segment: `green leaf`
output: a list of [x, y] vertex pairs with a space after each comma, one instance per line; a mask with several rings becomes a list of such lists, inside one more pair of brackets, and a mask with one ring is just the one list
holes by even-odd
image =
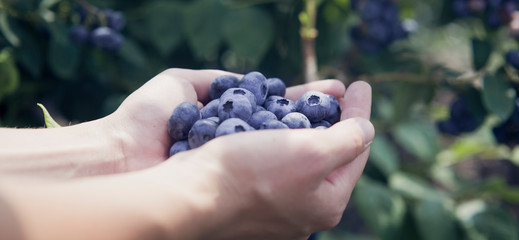
[[462, 239], [461, 232], [457, 221], [454, 212], [455, 209], [452, 203], [448, 201], [440, 199], [425, 199], [414, 206], [413, 213], [422, 240], [455, 240]]
[[0, 30], [3, 35], [6, 39], [11, 45], [16, 47], [20, 45], [20, 40], [17, 35], [13, 32], [9, 23], [8, 17], [8, 13], [5, 11], [0, 11]]
[[400, 82], [397, 86], [392, 102], [393, 106], [393, 122], [399, 122], [405, 119], [409, 116], [412, 111], [410, 111], [413, 106], [417, 103], [424, 102], [428, 102], [431, 97], [434, 96], [435, 88], [429, 85], [417, 84], [417, 83]]
[[152, 43], [160, 52], [164, 56], [168, 56], [181, 42], [183, 35], [182, 29], [183, 15], [183, 11], [184, 5], [177, 2], [162, 2], [152, 1], [147, 7], [148, 14], [147, 17], [147, 24], [146, 29], [149, 34], [148, 37]]
[[57, 128], [61, 127], [51, 116], [47, 110], [42, 104], [38, 103], [37, 104], [42, 110], [43, 111], [45, 124], [47, 128]]
[[366, 224], [382, 239], [399, 239], [400, 234], [400, 230], [405, 219], [406, 211], [406, 206], [402, 197], [386, 188], [386, 187], [378, 183], [372, 181], [366, 178], [361, 178], [356, 187], [353, 195], [353, 199], [356, 207]]
[[123, 59], [132, 64], [139, 67], [143, 67], [149, 64], [146, 60], [146, 57], [143, 51], [139, 45], [133, 39], [127, 38], [123, 43], [118, 53]]
[[394, 190], [400, 193], [404, 196], [416, 199], [437, 199], [442, 197], [440, 193], [436, 190], [431, 187], [425, 180], [417, 176], [402, 172], [398, 172], [393, 174], [389, 178], [389, 187]]
[[55, 24], [51, 30], [52, 36], [49, 43], [48, 48], [48, 64], [50, 69], [59, 77], [63, 79], [77, 79], [77, 71], [80, 61], [80, 51], [79, 47], [72, 42], [68, 37], [66, 33], [68, 32], [67, 28], [63, 25], [59, 25]]
[[476, 71], [478, 71], [485, 67], [492, 52], [492, 48], [491, 44], [487, 41], [477, 39], [473, 38], [472, 41], [473, 67], [474, 67]]
[[405, 122], [398, 125], [394, 131], [395, 140], [406, 150], [417, 157], [421, 160], [425, 162], [431, 163], [434, 161], [439, 148], [437, 140], [437, 134], [435, 129], [430, 123], [422, 121], [414, 121], [412, 122]]
[[8, 49], [4, 48], [0, 53], [0, 101], [2, 97], [15, 91], [19, 85], [20, 79], [20, 75], [13, 58], [12, 54]]
[[217, 0], [196, 0], [188, 6], [185, 12], [184, 25], [183, 25], [188, 42], [196, 57], [203, 60], [212, 58], [216, 55], [222, 41], [222, 36], [223, 18], [221, 17], [227, 15], [227, 9]]
[[515, 107], [515, 103], [516, 93], [512, 84], [512, 83], [500, 75], [485, 75], [483, 82], [483, 101], [488, 111], [495, 113], [502, 121], [506, 120], [512, 113]]
[[17, 22], [16, 20], [10, 19], [10, 24], [13, 31], [19, 38], [21, 42], [20, 42], [19, 46], [14, 46], [14, 55], [23, 68], [28, 71], [33, 78], [37, 78], [41, 75], [43, 67], [43, 56], [42, 49], [40, 45], [39, 36], [37, 36], [32, 32], [28, 30], [25, 26]]
[[370, 156], [370, 161], [382, 172], [387, 176], [396, 171], [400, 168], [399, 159], [398, 154], [394, 146], [390, 143], [388, 139], [384, 136], [376, 135], [371, 145]]
[[257, 62], [261, 60], [267, 51], [271, 47], [274, 37], [274, 30], [275, 26], [271, 17], [264, 11], [260, 9], [252, 7], [248, 7], [230, 11], [224, 18], [223, 23], [223, 31], [224, 37], [231, 49], [239, 55], [253, 59]]
[[519, 224], [512, 213], [512, 212], [497, 205], [492, 205], [481, 200], [474, 200], [460, 204], [456, 210], [456, 215], [461, 222], [469, 238], [469, 239], [486, 240], [519, 240], [519, 235], [517, 226]]

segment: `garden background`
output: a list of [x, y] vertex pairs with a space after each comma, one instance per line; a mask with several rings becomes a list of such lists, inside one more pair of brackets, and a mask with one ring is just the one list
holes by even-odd
[[[347, 84], [359, 79], [369, 82], [373, 88], [373, 122], [377, 131], [368, 164], [339, 226], [318, 235], [318, 239], [330, 240], [335, 239], [369, 240], [374, 239], [519, 240], [519, 147], [519, 111], [516, 103], [519, 61], [518, 43], [519, 25], [515, 0], [251, 0], [172, 0], [168, 1], [106, 0], [85, 1], [61, 0], [0, 0], [0, 127], [44, 127], [43, 114], [37, 103], [42, 103], [62, 126], [97, 119], [113, 112], [125, 97], [155, 75], [168, 68], [214, 68], [241, 73], [260, 71], [268, 77], [280, 77], [288, 86], [318, 79], [336, 78]], [[95, 28], [105, 26], [113, 29], [96, 40], [91, 39]], [[86, 29], [88, 38], [80, 39], [71, 32], [74, 26]], [[121, 15], [111, 18], [114, 11]]]

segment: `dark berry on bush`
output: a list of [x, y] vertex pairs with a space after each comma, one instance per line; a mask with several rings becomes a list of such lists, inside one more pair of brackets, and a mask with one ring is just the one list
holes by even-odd
[[455, 16], [460, 17], [460, 18], [467, 17], [471, 15], [470, 8], [467, 0], [453, 0], [451, 4], [452, 10]]
[[218, 116], [221, 121], [231, 118], [239, 118], [245, 121], [249, 120], [253, 113], [253, 109], [248, 98], [242, 95], [233, 95], [225, 98], [221, 98], [218, 108]]
[[244, 88], [248, 90], [254, 94], [256, 98], [256, 103], [259, 105], [263, 105], [267, 97], [268, 91], [268, 89], [267, 80], [265, 76], [259, 72], [254, 71], [256, 72], [252, 72], [245, 74], [239, 84], [239, 88]]
[[113, 51], [117, 50], [122, 45], [123, 39], [123, 38], [119, 33], [112, 29], [108, 27], [99, 27], [95, 29], [94, 29], [92, 33], [92, 41], [94, 45], [101, 48], [106, 50]]
[[182, 140], [174, 143], [171, 147], [169, 151], [169, 155], [170, 157], [177, 153], [189, 150], [190, 148], [187, 140]]
[[115, 11], [108, 9], [109, 10], [105, 10], [104, 12], [108, 27], [109, 27], [117, 31], [121, 31], [124, 27], [126, 23], [124, 15], [120, 12], [119, 11]]
[[286, 90], [286, 86], [284, 82], [281, 79], [277, 78], [268, 78], [267, 81], [268, 92], [267, 96], [277, 95], [278, 96], [285, 96]]
[[170, 116], [168, 122], [168, 131], [171, 137], [176, 141], [183, 140], [187, 139], [189, 131], [195, 122], [201, 119], [201, 115], [197, 105], [189, 102], [183, 102], [176, 107]]
[[194, 124], [188, 134], [188, 140], [190, 148], [196, 148], [204, 144], [214, 138], [218, 124], [215, 122], [211, 120], [205, 119], [200, 119]]
[[274, 113], [278, 119], [281, 119], [286, 115], [292, 112], [296, 112], [296, 105], [292, 100], [283, 98], [273, 101], [267, 108], [267, 110]]
[[74, 25], [76, 26], [72, 26], [69, 30], [69, 36], [72, 41], [77, 44], [87, 44], [90, 38], [90, 33], [88, 29], [85, 26], [81, 25]]
[[237, 118], [229, 118], [224, 121], [217, 127], [215, 137], [216, 137], [242, 132], [251, 131], [256, 130], [253, 128], [247, 123], [241, 119]]
[[362, 10], [361, 11], [361, 16], [362, 20], [367, 20], [365, 21], [373, 20], [379, 17], [383, 12], [383, 6], [381, 1], [375, 0], [367, 0], [364, 5]]
[[263, 122], [271, 120], [277, 120], [277, 118], [275, 114], [269, 111], [261, 111], [254, 113], [248, 121], [249, 125], [256, 129], [258, 129]]
[[215, 78], [211, 83], [209, 89], [209, 95], [211, 99], [216, 99], [220, 97], [227, 89], [237, 87], [239, 79], [237, 77], [230, 75], [223, 75]]
[[512, 51], [508, 51], [505, 57], [506, 58], [506, 62], [511, 66], [518, 70], [519, 70], [519, 51], [515, 50], [510, 50]]
[[453, 124], [453, 122], [449, 120], [445, 120], [447, 121], [441, 121], [437, 123], [437, 127], [440, 132], [446, 134], [450, 135], [455, 136], [459, 135], [460, 133], [457, 128], [455, 124]]

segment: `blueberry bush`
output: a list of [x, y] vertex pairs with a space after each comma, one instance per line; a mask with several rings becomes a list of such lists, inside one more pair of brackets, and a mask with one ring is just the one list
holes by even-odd
[[[340, 224], [336, 228], [313, 235], [311, 239], [476, 239], [519, 240], [519, 105], [517, 90], [519, 86], [519, 3], [515, 0], [171, 0], [138, 1], [134, 0], [1, 0], [0, 8], [0, 125], [8, 127], [41, 127], [44, 121], [53, 125], [67, 125], [99, 118], [112, 112], [126, 96], [162, 70], [172, 67], [195, 68], [215, 68], [241, 73], [256, 71], [279, 78], [286, 86], [328, 78], [336, 78], [347, 84], [360, 78], [373, 86], [373, 121], [377, 132], [366, 169], [354, 192]], [[212, 115], [220, 105], [213, 102], [202, 114]], [[209, 123], [197, 128], [201, 135], [215, 124]], [[192, 139], [194, 146], [203, 143], [204, 137]], [[189, 142], [182, 142], [177, 149], [188, 149]], [[288, 104], [281, 100], [277, 106], [280, 110]], [[45, 120], [37, 102], [46, 109]], [[224, 93], [215, 88], [214, 96]], [[282, 97], [269, 99], [275, 102]]]

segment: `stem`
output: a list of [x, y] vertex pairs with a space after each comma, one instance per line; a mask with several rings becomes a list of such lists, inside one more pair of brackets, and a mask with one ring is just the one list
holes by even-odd
[[98, 11], [98, 9], [89, 3], [84, 0], [75, 0], [78, 4], [90, 13], [92, 14], [96, 14]]
[[301, 27], [300, 31], [302, 48], [303, 56], [303, 60], [304, 78], [305, 82], [310, 82], [318, 80], [317, 61], [315, 51], [315, 40], [318, 34], [318, 32], [315, 27], [317, 11], [318, 0], [305, 0], [305, 7], [304, 11], [300, 14]]

